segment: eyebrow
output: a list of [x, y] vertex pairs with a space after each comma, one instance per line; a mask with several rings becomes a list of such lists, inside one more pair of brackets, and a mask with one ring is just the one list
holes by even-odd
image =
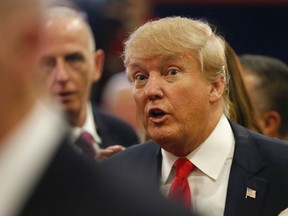
[[144, 66], [138, 63], [132, 63], [128, 65], [127, 68], [129, 68], [133, 70], [133, 69], [138, 68], [144, 68]]
[[[179, 66], [182, 65], [183, 67], [183, 62], [180, 61], [185, 59], [185, 57], [183, 55], [179, 54], [171, 54], [169, 55], [160, 56], [160, 57], [160, 61], [157, 62], [156, 67], [159, 68], [167, 67], [171, 65], [175, 66]], [[146, 70], [146, 64], [144, 63], [139, 62], [135, 61], [134, 63], [132, 60], [132, 63], [129, 63], [126, 68], [127, 68], [128, 72], [130, 69], [132, 71], [137, 69]], [[152, 56], [151, 59], [153, 59]], [[158, 57], [159, 57], [159, 56], [155, 56]], [[129, 70], [128, 69], [129, 67]]]
[[65, 54], [64, 57], [65, 59], [71, 57], [80, 57], [80, 58], [84, 59], [84, 57], [83, 53], [79, 52], [70, 52], [72, 53]]

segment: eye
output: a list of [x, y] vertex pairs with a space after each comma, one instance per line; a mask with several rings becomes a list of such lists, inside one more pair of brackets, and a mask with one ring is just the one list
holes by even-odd
[[171, 68], [173, 69], [169, 69], [167, 74], [170, 75], [177, 75], [179, 72], [179, 70], [175, 68]]
[[142, 81], [146, 79], [146, 76], [143, 74], [136, 74], [135, 77], [135, 81]]
[[51, 71], [56, 65], [56, 59], [51, 57], [49, 57], [41, 59], [40, 65], [43, 71], [44, 69], [47, 72]]
[[133, 82], [135, 87], [138, 88], [139, 88], [143, 87], [148, 79], [148, 78], [147, 74], [141, 72], [137, 72], [133, 77], [132, 82]]
[[78, 53], [72, 53], [74, 54], [70, 54], [66, 56], [65, 55], [65, 60], [68, 62], [72, 63], [76, 62], [80, 62], [84, 60], [84, 56], [82, 54]]
[[54, 67], [52, 66], [56, 65], [56, 60], [53, 58], [45, 58], [41, 60], [41, 65], [49, 67]]

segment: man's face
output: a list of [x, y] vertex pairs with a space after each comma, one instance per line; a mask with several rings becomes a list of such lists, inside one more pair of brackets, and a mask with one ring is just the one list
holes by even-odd
[[41, 71], [46, 75], [46, 79], [49, 91], [51, 93], [52, 99], [56, 104], [60, 102], [61, 108], [68, 113], [80, 113], [84, 109], [89, 97], [91, 86], [95, 79], [95, 71], [94, 52], [92, 51], [91, 38], [90, 38], [86, 28], [84, 28], [82, 23], [76, 20], [72, 21], [68, 19], [60, 20], [48, 23], [46, 28], [48, 37], [47, 44], [43, 50], [41, 57]]
[[247, 73], [243, 73], [243, 80], [252, 104], [254, 108], [256, 114], [256, 118], [263, 132], [265, 132], [265, 123], [263, 115], [266, 110], [268, 106], [267, 97], [265, 97], [261, 86], [261, 82], [260, 78], [255, 75], [250, 73], [251, 72], [245, 72]]
[[201, 73], [198, 61], [192, 55], [188, 58], [180, 57], [175, 58], [162, 56], [151, 58], [146, 58], [138, 57], [134, 55], [131, 59], [127, 68], [128, 77], [132, 80], [133, 86], [133, 92], [136, 102], [139, 116], [149, 136], [159, 144], [164, 149], [177, 155], [181, 151], [188, 153], [205, 140], [209, 133], [209, 121], [211, 110], [211, 85], [206, 81]]
[[261, 94], [260, 94], [258, 89], [261, 84], [261, 80], [256, 76], [252, 74], [247, 73], [243, 73], [243, 80], [246, 88], [251, 100], [253, 107], [254, 105], [255, 110], [259, 116], [260, 112], [259, 105], [261, 105], [263, 100], [263, 98]]

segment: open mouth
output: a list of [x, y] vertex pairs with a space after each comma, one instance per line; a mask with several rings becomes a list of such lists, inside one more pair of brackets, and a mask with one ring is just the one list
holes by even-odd
[[159, 118], [163, 117], [166, 113], [163, 111], [159, 109], [151, 109], [149, 112], [149, 117], [155, 118]]

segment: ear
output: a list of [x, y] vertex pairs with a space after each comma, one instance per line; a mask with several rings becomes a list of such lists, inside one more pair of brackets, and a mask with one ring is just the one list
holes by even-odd
[[101, 78], [103, 70], [105, 57], [104, 51], [101, 49], [99, 49], [95, 51], [94, 55], [95, 69], [94, 67], [93, 81], [95, 82], [97, 81]]
[[281, 122], [281, 118], [280, 114], [276, 111], [272, 110], [268, 110], [270, 111], [267, 111], [262, 114], [263, 126], [263, 133], [271, 137], [276, 137], [281, 138], [278, 136], [280, 136], [278, 132]]
[[224, 90], [225, 85], [224, 76], [221, 77], [221, 78], [216, 81], [212, 83], [210, 83], [210, 90], [209, 94], [210, 98], [210, 103], [213, 103], [217, 101], [222, 97]]

